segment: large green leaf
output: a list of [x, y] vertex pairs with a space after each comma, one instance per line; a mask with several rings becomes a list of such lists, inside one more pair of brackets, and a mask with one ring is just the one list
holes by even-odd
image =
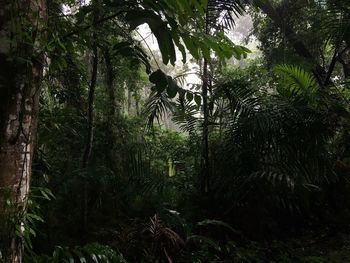
[[130, 28], [132, 30], [136, 29], [140, 25], [147, 23], [157, 40], [158, 44], [162, 57], [163, 63], [166, 64], [170, 63], [174, 65], [176, 60], [176, 54], [173, 39], [170, 33], [167, 22], [162, 20], [161, 16], [150, 10], [139, 9], [137, 10], [131, 10], [127, 12], [125, 19], [129, 22]]
[[199, 57], [199, 52], [197, 43], [196, 43], [195, 39], [187, 35], [183, 35], [182, 38], [186, 46], [186, 47], [189, 51], [192, 56], [197, 60], [198, 60], [200, 56]]
[[200, 106], [201, 104], [201, 96], [197, 94], [195, 94], [194, 99], [197, 105]]
[[193, 99], [193, 93], [189, 92], [186, 92], [186, 98], [190, 103]]

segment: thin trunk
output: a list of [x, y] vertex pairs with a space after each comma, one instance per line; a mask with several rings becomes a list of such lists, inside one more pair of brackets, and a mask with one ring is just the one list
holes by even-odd
[[114, 87], [114, 79], [115, 79], [113, 67], [109, 50], [106, 48], [104, 52], [104, 56], [106, 69], [106, 89], [108, 96], [108, 106], [109, 110], [107, 115], [107, 125], [106, 136], [108, 144], [107, 147], [108, 149], [106, 150], [108, 167], [113, 171], [116, 172], [117, 168], [115, 165], [116, 158], [115, 153], [115, 144], [116, 138], [115, 134], [114, 125], [116, 114], [116, 97]]
[[334, 51], [334, 53], [330, 64], [328, 70], [327, 74], [325, 78], [324, 85], [326, 86], [330, 84], [332, 74], [336, 65], [338, 54], [338, 49], [337, 47]]
[[[209, 144], [208, 140], [209, 132], [209, 119], [208, 96], [208, 62], [207, 58], [204, 58], [203, 66], [202, 83], [202, 88], [203, 110], [203, 115], [204, 121], [203, 119], [202, 140], [201, 173], [200, 177], [201, 185], [201, 190], [203, 193], [207, 193], [209, 189], [209, 178], [210, 174], [209, 159]], [[206, 16], [206, 26], [205, 30], [206, 34], [209, 34], [208, 10], [208, 9], [207, 7]]]
[[[85, 148], [82, 160], [82, 170], [86, 170], [88, 166], [93, 144], [94, 126], [94, 101], [96, 84], [97, 76], [98, 58], [98, 54], [97, 43], [94, 41], [92, 49], [93, 49], [92, 65], [92, 69], [90, 85], [89, 89], [88, 102], [87, 116], [88, 132], [86, 140]], [[85, 179], [83, 186], [83, 229], [85, 230], [87, 226], [88, 220], [88, 183]], [[96, 33], [93, 34], [93, 39], [96, 39]]]
[[350, 77], [350, 63], [345, 62], [345, 60], [344, 60], [341, 58], [340, 57], [339, 62], [342, 64], [343, 70], [344, 75], [345, 79]]
[[128, 86], [127, 95], [127, 112], [129, 116], [131, 114], [131, 110], [132, 96], [130, 88]]
[[137, 96], [137, 91], [134, 91], [135, 106], [136, 110], [136, 115], [139, 116], [141, 115], [140, 106], [140, 99], [138, 95]]
[[[43, 71], [43, 53], [34, 55], [39, 44], [37, 39], [43, 25], [46, 21], [46, 1], [23, 1], [19, 7], [14, 1], [6, 0], [0, 0], [0, 250], [5, 262], [18, 263], [22, 262], [23, 250], [23, 239], [20, 234], [15, 233], [16, 227], [23, 226], [23, 218], [26, 212], [32, 168], [32, 162], [38, 116], [39, 92]], [[29, 25], [33, 25], [32, 31], [27, 30]], [[28, 44], [28, 37], [34, 41]]]
[[208, 63], [207, 59], [204, 59], [203, 68], [203, 82], [202, 87], [203, 109], [203, 118], [204, 116], [202, 135], [202, 155], [201, 162], [202, 170], [201, 177], [202, 175], [201, 183], [201, 187], [203, 192], [206, 193], [208, 192], [209, 170], [209, 155], [208, 151], [209, 145], [208, 139], [209, 133], [208, 123], [209, 119], [208, 120], [209, 115], [208, 106], [208, 78], [207, 80], [208, 74], [207, 70], [208, 68]]
[[113, 84], [114, 84], [114, 78], [115, 80], [114, 72], [112, 64], [110, 52], [109, 51], [107, 47], [104, 53], [104, 56], [106, 68], [106, 83], [109, 101], [109, 116], [114, 116], [116, 112], [116, 105], [115, 101], [116, 97]]
[[349, 78], [350, 76], [350, 43], [349, 45], [347, 41], [346, 43], [346, 47], [339, 55], [338, 60], [342, 66], [343, 68], [344, 77], [347, 78]]

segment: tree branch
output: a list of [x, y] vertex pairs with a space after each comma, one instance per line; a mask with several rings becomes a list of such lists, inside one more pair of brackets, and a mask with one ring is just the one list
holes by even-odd
[[114, 18], [127, 11], [125, 11], [124, 10], [102, 18], [90, 24], [78, 29], [71, 32], [63, 36], [62, 38], [65, 39], [77, 34], [88, 29], [92, 27], [103, 23]]

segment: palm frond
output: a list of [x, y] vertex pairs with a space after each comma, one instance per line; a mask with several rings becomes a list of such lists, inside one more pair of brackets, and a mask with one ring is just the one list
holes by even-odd
[[234, 20], [234, 16], [238, 17], [244, 13], [244, 7], [240, 1], [224, 0], [209, 0], [207, 6], [207, 19], [210, 28], [215, 29], [221, 31], [227, 29], [233, 28], [235, 24]]
[[[306, 104], [310, 103], [316, 97], [316, 106], [328, 102], [324, 101], [312, 76], [301, 68], [287, 65], [281, 65], [275, 70], [284, 77], [279, 96], [260, 97], [244, 85], [239, 86], [233, 82], [222, 84], [215, 96], [225, 98], [227, 102], [224, 114], [227, 121], [226, 132], [221, 146], [214, 156], [221, 156], [213, 161], [214, 170], [221, 185], [213, 186], [218, 196], [224, 192], [229, 192], [228, 188], [235, 189], [233, 194], [227, 196], [227, 202], [233, 202], [232, 206], [246, 206], [258, 201], [253, 197], [258, 192], [265, 195], [258, 202], [274, 203], [274, 205], [292, 212], [298, 212], [304, 204], [301, 197], [319, 190], [323, 187], [337, 178], [332, 170], [332, 159], [327, 149], [327, 143], [330, 139], [327, 129], [327, 123], [320, 111], [319, 107], [301, 107], [297, 104], [290, 102], [299, 101], [299, 98], [304, 98]], [[286, 95], [290, 100], [286, 101]]]
[[321, 12], [318, 12], [316, 22], [320, 32], [324, 35], [324, 39], [331, 40], [335, 43], [341, 39], [345, 39], [350, 40], [350, 35], [349, 37], [350, 29], [350, 9], [348, 1], [344, 0], [334, 1], [329, 1], [323, 0], [318, 2], [321, 8]]
[[317, 87], [316, 81], [312, 75], [300, 67], [286, 64], [280, 64], [282, 65], [277, 65], [275, 68], [275, 73], [281, 76], [288, 86], [290, 86], [295, 93], [298, 94], [305, 92], [311, 92], [311, 93], [316, 91]]
[[193, 103], [187, 101], [184, 105], [184, 107], [179, 107], [174, 111], [172, 120], [178, 125], [182, 131], [187, 132], [191, 135], [192, 134], [196, 134], [198, 127], [200, 119], [195, 115], [199, 115], [198, 106], [193, 104]]
[[180, 235], [170, 228], [164, 225], [157, 215], [154, 215], [150, 220], [150, 222], [144, 226], [142, 233], [148, 237], [149, 245], [144, 251], [146, 257], [158, 262], [159, 258], [165, 260], [161, 262], [166, 262], [170, 263], [174, 262], [174, 257], [185, 244], [184, 240], [182, 239]]
[[156, 120], [160, 123], [160, 119], [165, 116], [166, 113], [170, 111], [171, 112], [175, 111], [174, 110], [174, 104], [169, 98], [166, 93], [167, 92], [159, 92], [153, 91], [150, 95], [148, 99], [145, 104], [145, 106], [142, 114], [148, 118], [148, 122], [147, 123], [148, 127], [152, 127], [154, 123], [155, 119]]
[[217, 86], [213, 98], [214, 101], [216, 101], [223, 96], [227, 102], [226, 106], [224, 110], [228, 113], [229, 111], [229, 116], [228, 123], [231, 128], [237, 127], [237, 122], [239, 118], [244, 116], [247, 117], [253, 111], [257, 110], [258, 106], [258, 101], [256, 97], [254, 97], [254, 91], [246, 87], [242, 86], [236, 86], [234, 83], [230, 82], [228, 83], [224, 83]]

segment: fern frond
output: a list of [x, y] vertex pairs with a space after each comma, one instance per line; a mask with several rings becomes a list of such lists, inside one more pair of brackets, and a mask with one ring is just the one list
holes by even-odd
[[293, 92], [294, 92], [298, 95], [302, 93], [308, 92], [311, 93], [315, 92], [317, 89], [317, 85], [316, 81], [312, 75], [311, 74], [300, 67], [286, 64], [280, 64], [275, 67], [275, 73], [282, 77], [287, 85], [292, 88]]
[[120, 263], [126, 263], [126, 262], [122, 255], [113, 250], [112, 248], [95, 243], [91, 243], [81, 247], [78, 246], [74, 248], [63, 247], [59, 246], [55, 247], [53, 254], [50, 256], [44, 255], [40, 256], [36, 256], [35, 259], [31, 258], [30, 262], [44, 263], [49, 262], [69, 262], [84, 263], [88, 262], [105, 263], [111, 262]]

